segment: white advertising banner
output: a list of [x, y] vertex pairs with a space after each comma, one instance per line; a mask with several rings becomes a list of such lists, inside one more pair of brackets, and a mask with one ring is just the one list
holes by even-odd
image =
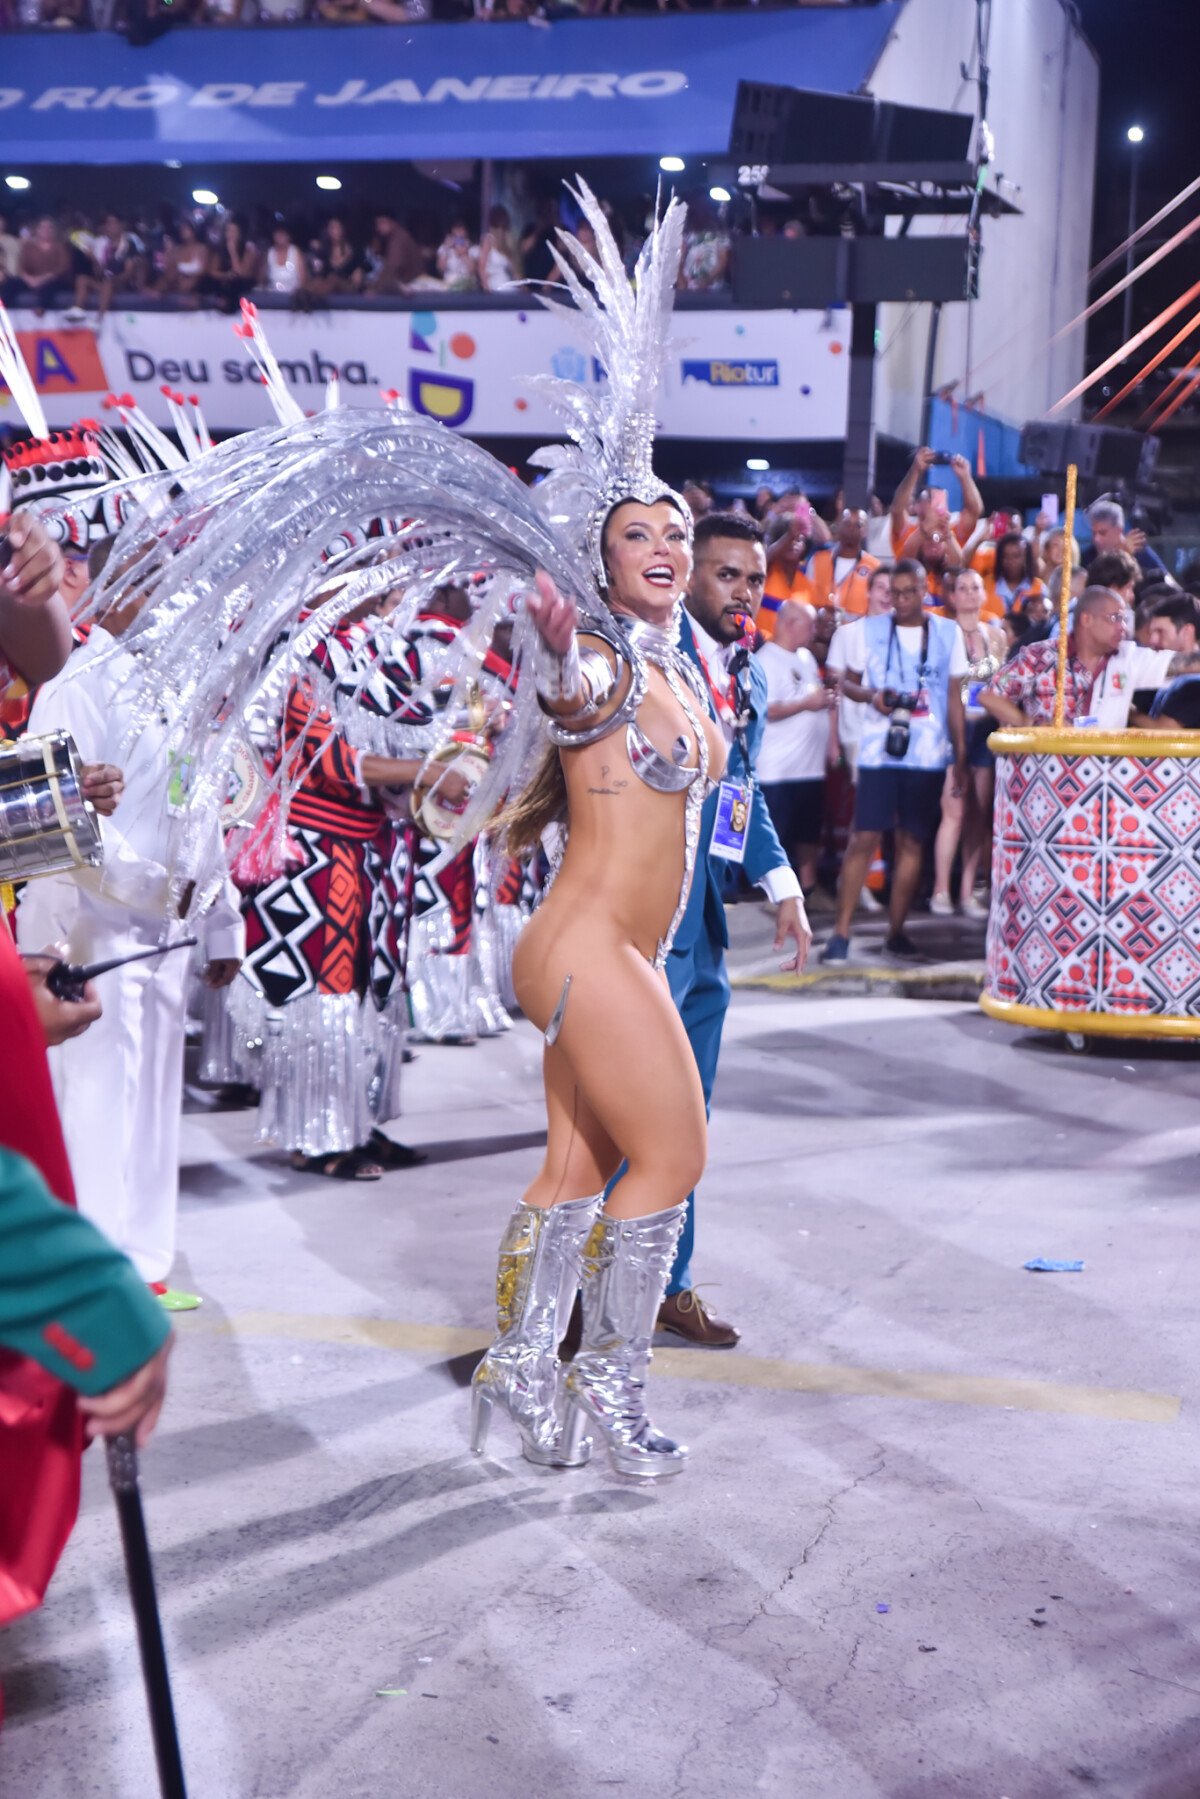
[[[534, 304], [527, 310], [438, 310], [432, 296], [429, 311], [263, 312], [263, 323], [290, 387], [306, 410], [323, 406], [327, 381], [336, 373], [343, 405], [378, 405], [382, 394], [397, 389], [413, 409], [475, 436], [525, 436], [543, 440], [563, 433], [534, 378], [547, 375], [600, 384], [604, 373], [581, 352], [561, 319]], [[841, 439], [845, 433], [849, 354], [849, 313], [729, 310], [678, 313], [659, 412], [660, 432], [668, 437], [775, 441]], [[170, 425], [163, 386], [198, 396], [211, 428], [223, 431], [259, 427], [271, 416], [253, 364], [225, 314], [114, 312], [97, 328], [65, 325], [60, 316], [17, 312], [13, 321], [52, 426], [102, 414], [105, 395], [131, 393], [157, 423]], [[0, 382], [0, 424], [15, 420], [7, 392]]]

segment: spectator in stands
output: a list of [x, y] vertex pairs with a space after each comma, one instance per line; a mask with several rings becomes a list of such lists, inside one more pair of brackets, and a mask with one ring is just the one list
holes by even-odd
[[12, 302], [19, 284], [20, 240], [10, 233], [8, 217], [0, 211], [0, 301], [7, 304]]
[[866, 613], [868, 587], [872, 574], [879, 567], [877, 559], [863, 551], [868, 516], [864, 510], [844, 507], [838, 518], [834, 543], [820, 547], [810, 556], [805, 573], [811, 590], [813, 604], [820, 607], [832, 607], [840, 619], [844, 615], [862, 616]]
[[459, 217], [453, 221], [437, 252], [436, 264], [439, 277], [448, 290], [461, 292], [474, 291], [479, 286], [478, 275], [479, 247], [472, 242], [466, 219]]
[[682, 496], [692, 514], [693, 520], [697, 521], [707, 513], [713, 510], [714, 500], [711, 485], [706, 481], [695, 479], [688, 479], [683, 483]]
[[340, 215], [332, 215], [316, 240], [310, 255], [310, 287], [323, 297], [356, 293], [361, 290], [365, 277], [365, 261], [361, 247], [352, 241]]
[[928, 597], [935, 605], [950, 607], [949, 590], [962, 564], [963, 552], [947, 515], [935, 510], [928, 512], [909, 539], [909, 557], [919, 563], [925, 571]]
[[985, 616], [999, 617], [1001, 612], [1020, 611], [1028, 594], [1042, 591], [1042, 584], [1035, 570], [1033, 547], [1018, 531], [1008, 531], [996, 541], [992, 572], [983, 577]]
[[53, 217], [43, 216], [37, 223], [32, 232], [21, 239], [18, 266], [19, 283], [24, 292], [21, 296], [40, 317], [48, 307], [55, 308], [69, 303], [72, 264], [70, 254], [62, 233]]
[[520, 243], [521, 263], [527, 279], [539, 282], [550, 282], [559, 278], [551, 253], [551, 246], [557, 243], [557, 232], [559, 225], [558, 199], [555, 195], [543, 195], [538, 201], [534, 219], [521, 236]]
[[890, 512], [893, 557], [914, 556], [919, 535], [952, 532], [960, 549], [969, 542], [984, 511], [983, 503], [966, 458], [961, 455], [950, 456], [949, 464], [959, 480], [962, 491], [962, 507], [958, 515], [950, 515], [944, 491], [924, 484], [929, 471], [944, 458], [931, 448], [925, 447], [918, 450], [908, 471], [893, 497]]
[[796, 504], [786, 518], [783, 531], [768, 548], [768, 573], [763, 605], [759, 619], [759, 627], [769, 638], [773, 632], [775, 615], [782, 604], [790, 600], [812, 605], [813, 589], [805, 571], [809, 558], [814, 514], [807, 502], [802, 500]]
[[1148, 634], [1150, 647], [1154, 649], [1190, 653], [1197, 651], [1200, 622], [1200, 610], [1192, 594], [1181, 593], [1177, 595], [1167, 595], [1155, 601], [1150, 609]]
[[868, 707], [863, 717], [854, 826], [841, 871], [836, 926], [820, 958], [829, 964], [848, 960], [850, 923], [884, 831], [895, 831], [895, 862], [889, 904], [889, 932], [884, 948], [895, 957], [911, 958], [920, 954], [904, 928], [920, 879], [925, 852], [938, 830], [947, 766], [953, 763], [955, 784], [961, 791], [968, 779], [962, 683], [969, 669], [963, 635], [956, 623], [924, 611], [925, 572], [912, 558], [898, 560], [892, 574], [892, 616], [857, 619], [846, 626], [844, 692]]
[[[1123, 730], [1129, 723], [1135, 691], [1158, 688], [1173, 675], [1188, 672], [1186, 656], [1140, 647], [1126, 637], [1127, 608], [1109, 586], [1092, 585], [1085, 589], [1076, 604], [1073, 630], [1068, 640], [1067, 676], [1064, 694], [1064, 723], [1069, 726], [1086, 723], [1104, 730]], [[1025, 645], [991, 680], [980, 697], [985, 708], [999, 725], [1019, 728], [1054, 724], [1058, 644], [1046, 641]], [[1141, 715], [1134, 713], [1132, 723], [1143, 723]]]
[[505, 206], [497, 204], [489, 212], [486, 231], [481, 241], [478, 260], [480, 286], [485, 293], [505, 292], [515, 286], [517, 278], [516, 263], [516, 251], [510, 214]]
[[185, 218], [180, 220], [173, 238], [167, 242], [164, 254], [163, 270], [158, 291], [165, 295], [180, 296], [195, 301], [207, 283], [211, 261], [211, 252], [208, 245], [200, 238], [192, 221]]
[[1148, 723], [1153, 729], [1175, 731], [1185, 730], [1192, 731], [1200, 730], [1200, 673], [1178, 677], [1157, 694], [1153, 703]]
[[[1016, 637], [1023, 643], [1043, 640], [1049, 636], [1052, 619], [1057, 609], [1058, 594], [1061, 588], [1062, 572], [1060, 567], [1052, 572], [1049, 590], [1028, 597], [1020, 614], [1005, 616], [1016, 620]], [[1086, 585], [1086, 575], [1081, 570], [1081, 579]]]
[[[1048, 582], [1054, 570], [1061, 568], [1063, 564], [1066, 538], [1065, 528], [1058, 526], [1048, 531], [1042, 539], [1041, 546], [1041, 570], [1043, 580]], [[1072, 570], [1080, 568], [1081, 564], [1080, 546], [1077, 539], [1072, 538], [1071, 549]]]
[[954, 862], [961, 841], [962, 852], [959, 908], [965, 917], [986, 918], [988, 909], [973, 897], [992, 814], [995, 760], [986, 742], [995, 725], [980, 701], [983, 688], [1002, 666], [1009, 648], [999, 624], [984, 617], [984, 579], [973, 568], [959, 571], [950, 593], [953, 613], [964, 640], [968, 665], [961, 687], [966, 726], [967, 780], [960, 786], [948, 772], [941, 803], [941, 820], [934, 847], [934, 885], [929, 908], [936, 915], [951, 915], [955, 909], [950, 889]]
[[[830, 712], [828, 761], [835, 768], [844, 757], [852, 781], [856, 780], [858, 751], [865, 705], [862, 701], [852, 699], [846, 694], [844, 679], [847, 668], [847, 651], [851, 638], [848, 621], [838, 625], [832, 637], [826, 664], [826, 673], [836, 681], [838, 694], [837, 704]], [[891, 611], [891, 575], [889, 570], [876, 567], [868, 580], [865, 617], [874, 617]]]
[[683, 254], [678, 281], [680, 289], [692, 291], [713, 291], [727, 284], [731, 244], [729, 233], [706, 200], [696, 199], [689, 202]]
[[303, 252], [294, 241], [290, 230], [284, 222], [278, 222], [273, 228], [270, 245], [264, 258], [261, 276], [261, 286], [270, 294], [295, 301], [306, 289], [308, 281], [308, 268]]
[[1082, 559], [1090, 575], [1093, 563], [1098, 556], [1117, 551], [1124, 551], [1132, 555], [1143, 573], [1167, 576], [1167, 570], [1161, 559], [1148, 543], [1144, 531], [1137, 529], [1127, 530], [1124, 509], [1120, 504], [1110, 499], [1102, 499], [1093, 503], [1087, 512], [1092, 534], [1092, 543]]
[[756, 651], [767, 676], [767, 721], [755, 768], [776, 832], [807, 898], [816, 884], [818, 857], [822, 835], [825, 775], [830, 702], [819, 667], [811, 651], [815, 627], [815, 611], [806, 605], [788, 600], [778, 609], [773, 638]]
[[1134, 609], [1139, 566], [1131, 552], [1117, 548], [1095, 557], [1086, 571], [1088, 585], [1108, 588], [1119, 596], [1130, 612]]
[[241, 221], [229, 215], [224, 222], [218, 243], [212, 253], [210, 268], [210, 283], [224, 310], [237, 311], [242, 299], [251, 293], [259, 281], [261, 262], [257, 246], [248, 240]]
[[129, 230], [118, 214], [109, 211], [104, 217], [101, 233], [93, 240], [89, 272], [78, 275], [75, 282], [74, 310], [80, 317], [92, 298], [96, 298], [98, 317], [105, 317], [115, 295], [119, 293], [137, 293], [144, 290], [147, 272], [145, 246], [137, 235]]
[[394, 213], [382, 209], [375, 216], [375, 232], [369, 256], [370, 270], [364, 285], [364, 292], [380, 296], [399, 294], [420, 278], [425, 271], [425, 259], [414, 237], [397, 219]]
[[769, 486], [764, 484], [757, 489], [753, 500], [749, 509], [752, 516], [762, 523], [766, 521], [775, 503], [776, 496], [773, 489]]

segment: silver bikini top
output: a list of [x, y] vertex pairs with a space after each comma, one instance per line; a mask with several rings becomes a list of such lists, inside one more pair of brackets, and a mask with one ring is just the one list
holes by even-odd
[[[546, 723], [551, 741], [559, 748], [584, 748], [624, 727], [629, 761], [635, 775], [652, 790], [666, 794], [685, 793], [685, 862], [679, 902], [665, 937], [659, 942], [653, 966], [662, 969], [688, 904], [698, 848], [703, 804], [715, 784], [710, 779], [708, 745], [701, 719], [709, 709], [700, 673], [677, 644], [681, 610], [678, 606], [669, 626], [660, 628], [630, 615], [612, 614], [612, 624], [588, 624], [586, 634], [600, 639], [629, 670], [628, 691], [613, 712], [595, 725], [569, 731], [549, 716]], [[638, 723], [637, 714], [647, 690], [650, 663], [660, 669], [690, 725], [697, 747], [697, 763], [687, 765], [688, 743], [681, 733], [667, 756], [654, 745]]]

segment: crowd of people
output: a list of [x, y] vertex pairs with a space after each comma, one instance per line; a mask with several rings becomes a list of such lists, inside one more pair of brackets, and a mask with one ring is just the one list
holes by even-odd
[[401, 24], [498, 20], [546, 24], [582, 17], [613, 16], [627, 12], [721, 10], [727, 7], [796, 5], [799, 0], [706, 0], [699, 6], [692, 0], [0, 0], [0, 30], [116, 30], [142, 37], [180, 25], [250, 26], [307, 23], [347, 24], [376, 23]]
[[[104, 315], [116, 300], [127, 307], [145, 299], [180, 308], [206, 308], [235, 312], [244, 296], [302, 308], [423, 293], [497, 294], [516, 290], [518, 283], [558, 280], [552, 249], [560, 226], [570, 227], [591, 252], [596, 246], [590, 225], [556, 197], [543, 197], [520, 226], [503, 203], [492, 204], [480, 229], [465, 212], [406, 215], [382, 206], [365, 215], [285, 218], [262, 207], [247, 217], [214, 206], [178, 213], [168, 206], [133, 220], [113, 211], [94, 219], [76, 209], [14, 220], [0, 209], [0, 298], [7, 306], [66, 312], [71, 320]], [[685, 291], [714, 292], [728, 288], [731, 233], [712, 204], [698, 195], [691, 202], [678, 286]], [[630, 270], [636, 262], [654, 204], [648, 198], [639, 215], [604, 206], [608, 224]]]
[[[832, 921], [822, 961], [847, 961], [855, 913], [888, 899], [887, 953], [903, 960], [922, 955], [905, 925], [918, 902], [935, 915], [987, 920], [994, 772], [988, 737], [997, 726], [1047, 725], [1053, 721], [1065, 532], [1059, 520], [1040, 511], [1031, 522], [1003, 505], [988, 515], [966, 459], [921, 448], [887, 508], [874, 497], [869, 511], [837, 504], [827, 523], [803, 492], [761, 489], [743, 510], [762, 529], [766, 574], [754, 637], [767, 672], [769, 707], [759, 777], [810, 908]], [[1102, 497], [1084, 511], [1071, 550], [1071, 650], [1065, 721], [1187, 729], [1200, 719], [1200, 683], [1192, 669], [1200, 624], [1200, 565], [1176, 581], [1118, 501]], [[963, 497], [957, 512], [931, 477], [939, 465], [950, 467]], [[715, 505], [707, 485], [694, 481], [684, 490], [698, 517]]]

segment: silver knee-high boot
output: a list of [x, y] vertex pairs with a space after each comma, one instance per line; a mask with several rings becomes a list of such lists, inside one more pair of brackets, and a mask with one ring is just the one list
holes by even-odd
[[542, 1208], [519, 1202], [501, 1241], [497, 1273], [497, 1337], [474, 1374], [472, 1389], [472, 1451], [484, 1453], [493, 1407], [497, 1402], [505, 1408], [520, 1433], [525, 1458], [542, 1466], [580, 1466], [589, 1459], [591, 1444], [581, 1431], [575, 1429], [569, 1446], [563, 1443], [563, 1397], [558, 1350], [578, 1287], [583, 1250], [604, 1197], [603, 1193]]
[[564, 1446], [568, 1451], [590, 1423], [598, 1429], [616, 1473], [657, 1479], [683, 1470], [687, 1449], [654, 1429], [645, 1410], [644, 1382], [657, 1315], [686, 1214], [685, 1204], [643, 1217], [623, 1220], [600, 1215], [587, 1244], [583, 1261], [581, 1346], [567, 1372]]

